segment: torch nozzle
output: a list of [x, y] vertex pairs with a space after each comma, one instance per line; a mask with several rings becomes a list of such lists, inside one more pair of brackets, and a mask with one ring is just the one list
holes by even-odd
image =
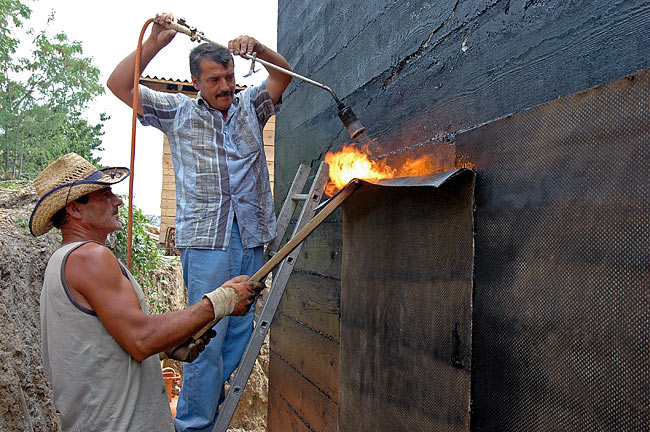
[[344, 106], [339, 110], [338, 115], [351, 137], [354, 138], [363, 133], [366, 129], [361, 123], [351, 109], [350, 107]]

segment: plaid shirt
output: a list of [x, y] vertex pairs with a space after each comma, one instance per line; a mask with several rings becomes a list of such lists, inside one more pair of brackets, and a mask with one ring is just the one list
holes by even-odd
[[166, 134], [170, 144], [175, 174], [176, 196], [175, 240], [177, 248], [225, 249], [229, 243], [233, 220], [236, 215], [241, 234], [242, 242], [245, 249], [260, 246], [276, 237], [275, 218], [263, 141], [263, 127], [271, 116], [279, 111], [280, 104], [274, 105], [264, 82], [258, 86], [248, 88], [235, 95], [225, 121], [221, 112], [210, 107], [199, 93], [195, 100], [182, 94], [161, 93], [140, 85], [141, 96], [144, 116], [138, 116], [143, 125], [152, 125]]

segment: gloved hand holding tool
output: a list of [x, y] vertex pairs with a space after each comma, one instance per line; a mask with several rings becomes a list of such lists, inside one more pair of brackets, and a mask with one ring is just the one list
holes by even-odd
[[216, 336], [216, 330], [212, 329], [202, 335], [200, 339], [194, 340], [192, 337], [185, 342], [165, 352], [160, 355], [161, 360], [168, 358], [171, 359], [189, 363], [193, 362], [204, 349], [211, 339]]
[[[264, 289], [265, 285], [261, 282], [251, 280], [248, 276], [241, 275], [231, 279], [215, 290], [204, 295], [212, 304], [214, 311], [214, 315], [213, 324], [228, 315], [243, 316], [246, 314], [254, 302], [257, 295]], [[164, 353], [168, 358], [185, 362], [193, 362], [204, 349], [211, 339], [216, 336], [216, 332], [212, 329], [210, 329], [197, 338], [190, 338], [183, 343]]]

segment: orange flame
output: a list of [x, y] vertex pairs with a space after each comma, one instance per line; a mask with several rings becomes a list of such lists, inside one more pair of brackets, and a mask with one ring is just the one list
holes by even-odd
[[396, 171], [389, 167], [370, 160], [368, 157], [369, 152], [365, 153], [350, 145], [344, 147], [339, 153], [327, 153], [325, 157], [325, 161], [329, 166], [329, 175], [330, 181], [327, 186], [325, 193], [331, 196], [337, 191], [343, 188], [352, 178], [357, 178], [371, 180], [376, 180], [394, 177]]
[[423, 156], [417, 159], [407, 159], [401, 167], [393, 168], [387, 165], [386, 161], [374, 161], [369, 159], [370, 152], [365, 146], [363, 151], [351, 145], [346, 145], [340, 152], [334, 153], [327, 153], [325, 157], [325, 161], [329, 166], [329, 182], [325, 191], [327, 195], [332, 196], [354, 178], [369, 180], [376, 180], [399, 177], [416, 176], [426, 174], [432, 172], [432, 162], [428, 156]]

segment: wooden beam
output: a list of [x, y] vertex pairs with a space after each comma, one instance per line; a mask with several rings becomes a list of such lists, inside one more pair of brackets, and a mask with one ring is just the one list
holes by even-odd
[[[279, 264], [301, 243], [362, 184], [359, 180], [353, 178], [340, 192], [330, 199], [327, 205], [301, 230], [284, 246], [259, 270], [250, 278], [254, 281], [261, 281]], [[214, 319], [193, 336], [194, 340], [198, 340], [204, 333], [215, 325], [220, 320]]]

